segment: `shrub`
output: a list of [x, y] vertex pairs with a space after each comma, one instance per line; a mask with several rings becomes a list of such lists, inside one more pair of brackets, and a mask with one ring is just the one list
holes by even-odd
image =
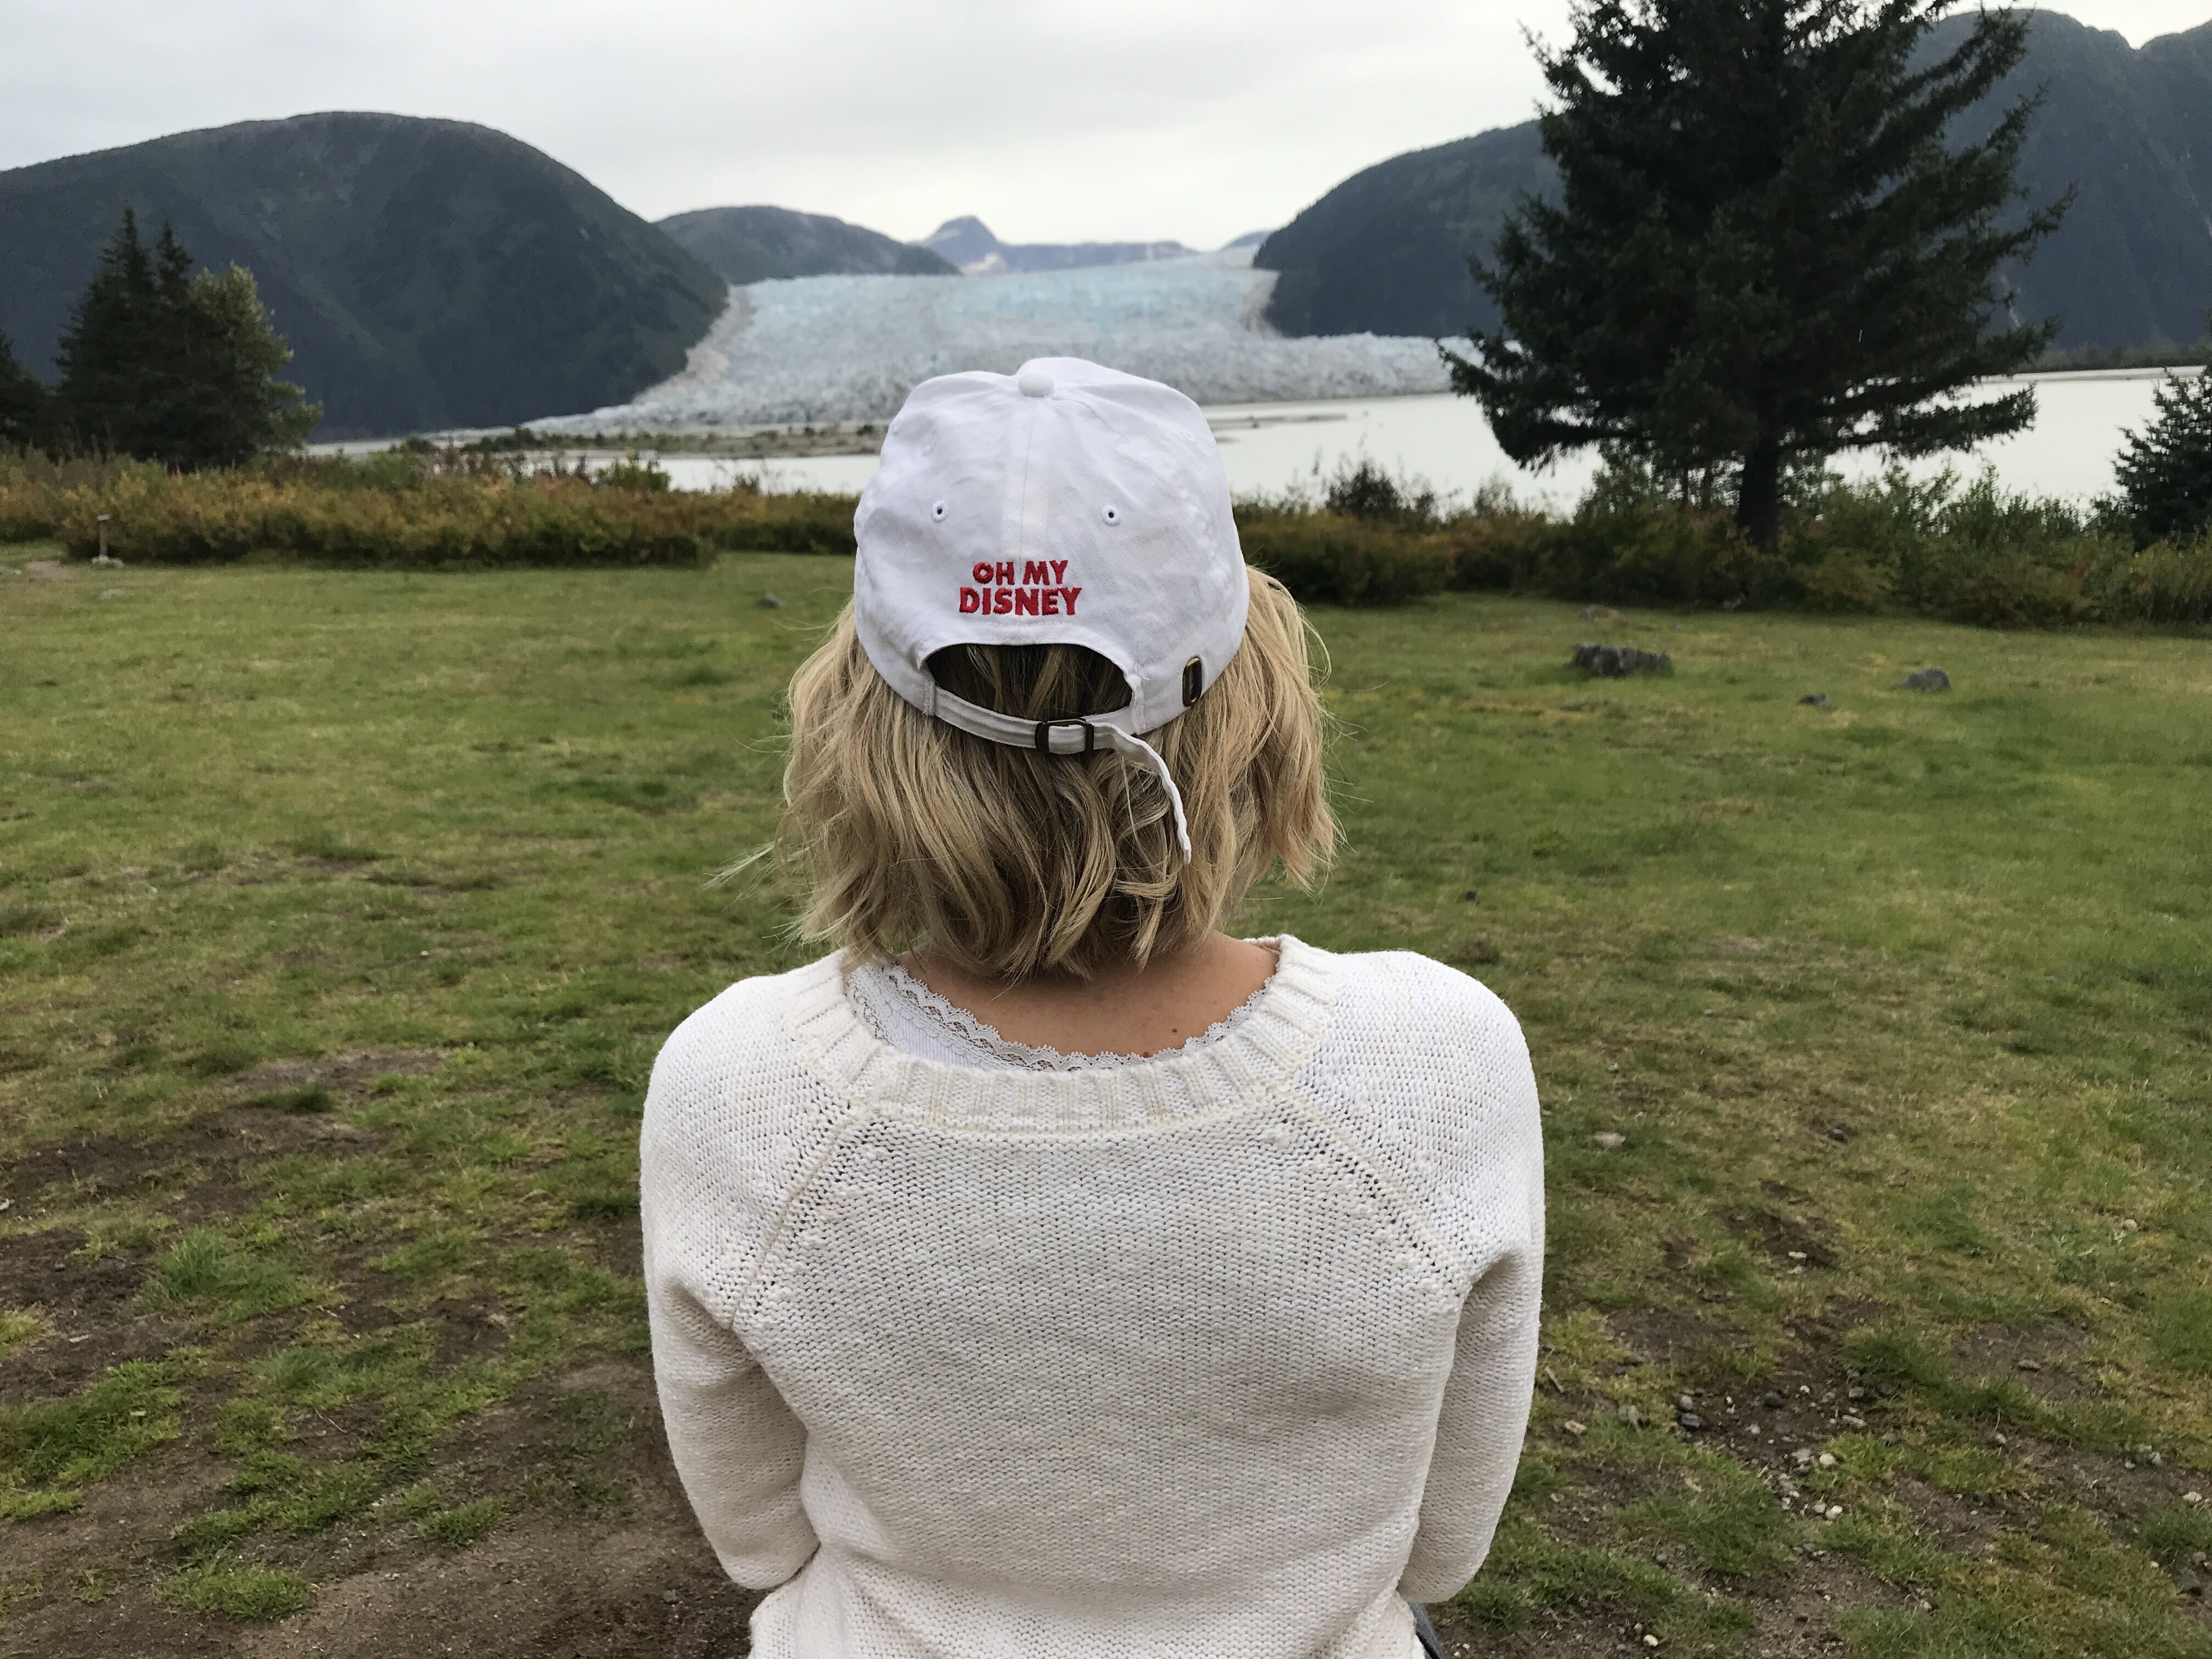
[[2142, 541], [2197, 537], [2212, 526], [2212, 373], [2185, 380], [2170, 374], [2154, 395], [2156, 416], [2142, 432], [2126, 434], [2116, 470], [2128, 514]]
[[1433, 530], [1439, 523], [1437, 493], [1422, 479], [1398, 479], [1364, 456], [1355, 463], [1343, 462], [1323, 490], [1323, 507], [1334, 514], [1416, 530]]
[[470, 456], [460, 471], [440, 472], [436, 458], [395, 449], [361, 460], [288, 460], [261, 468], [179, 476], [141, 463], [50, 463], [37, 456], [0, 457], [0, 539], [58, 539], [73, 556], [88, 557], [100, 548], [100, 515], [107, 514], [110, 550], [130, 562], [205, 564], [270, 556], [349, 567], [407, 568], [607, 565], [700, 565], [720, 550], [852, 553], [852, 498], [831, 495], [675, 492], [640, 480], [666, 474], [643, 466], [603, 483], [561, 471], [515, 476], [503, 457]]
[[1247, 513], [1238, 529], [1247, 562], [1274, 576], [1303, 602], [1352, 605], [1387, 603], [1444, 590], [1453, 580], [1457, 555], [1449, 537], [1409, 533], [1392, 526], [1327, 511], [1301, 513], [1278, 509]]

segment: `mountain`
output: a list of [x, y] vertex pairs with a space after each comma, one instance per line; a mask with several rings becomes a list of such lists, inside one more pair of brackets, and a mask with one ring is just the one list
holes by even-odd
[[325, 407], [319, 439], [517, 423], [549, 411], [615, 403], [674, 374], [727, 301], [727, 285], [709, 267], [572, 171], [513, 137], [474, 124], [368, 113], [324, 113], [188, 132], [127, 147], [0, 172], [0, 322], [26, 366], [47, 377], [67, 314], [127, 203], [149, 236], [166, 217], [202, 265], [247, 265], [295, 356], [286, 372]]
[[[2021, 159], [2020, 179], [2030, 202], [2042, 204], [2077, 189], [2073, 209], [2028, 266], [2008, 270], [2021, 317], [2060, 316], [2059, 348], [2148, 346], [2201, 337], [2212, 298], [2212, 25], [2130, 47], [2124, 37], [2051, 12], [2031, 12], [2028, 52], [2013, 76], [1965, 121], [1960, 137], [1982, 137], [2005, 106], [2041, 86], [2045, 96]], [[1254, 264], [1279, 273], [1267, 319], [1284, 333], [1462, 334], [1471, 325], [1495, 327], [1497, 310], [1467, 272], [1469, 254], [1487, 255], [1506, 211], [1522, 194], [1551, 195], [1557, 185], [1532, 121], [1393, 158], [1346, 179], [1266, 240]], [[1938, 25], [1928, 50], [1942, 52], [1972, 25], [1960, 15]]]
[[764, 205], [711, 208], [680, 214], [656, 222], [659, 228], [734, 286], [762, 281], [823, 275], [957, 275], [957, 267], [927, 247], [910, 245], [834, 217]]
[[969, 276], [1066, 270], [1146, 262], [1191, 256], [1195, 251], [1177, 242], [1050, 244], [1011, 245], [1001, 243], [979, 218], [964, 216], [947, 221], [919, 244]]
[[1556, 180], [1533, 121], [1395, 157], [1352, 176], [1264, 240], [1254, 258], [1255, 267], [1279, 272], [1266, 316], [1270, 325], [1288, 335], [1355, 333], [1437, 336], [1464, 332], [1472, 323], [1494, 326], [1497, 310], [1468, 275], [1469, 252], [1487, 252], [1508, 210], [1523, 193], [1553, 193]]

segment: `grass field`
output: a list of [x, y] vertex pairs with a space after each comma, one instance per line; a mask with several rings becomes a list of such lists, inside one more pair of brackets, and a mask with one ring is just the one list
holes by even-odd
[[[1247, 923], [1340, 948], [1414, 947], [1484, 977], [1523, 1018], [1547, 1103], [1552, 1234], [1547, 1322], [1534, 1428], [1492, 1566], [1440, 1620], [1453, 1652], [2210, 1656], [2212, 1440], [2212, 648], [2202, 637], [1990, 634], [1918, 623], [1631, 614], [1602, 635], [1674, 653], [1671, 678], [1587, 684], [1565, 663], [1590, 625], [1561, 605], [1451, 594], [1389, 611], [1322, 611], [1346, 850], [1321, 893], [1261, 893]], [[774, 884], [707, 882], [772, 824], [780, 687], [850, 586], [846, 561], [746, 556], [704, 571], [408, 576], [249, 568], [0, 576], [0, 1654], [693, 1654], [737, 1650], [748, 1601], [721, 1582], [667, 1472], [652, 1407], [637, 1275], [634, 1134], [650, 1058], [678, 1018], [732, 979], [803, 960]], [[1948, 695], [1889, 689], [1930, 662], [1955, 679]]]

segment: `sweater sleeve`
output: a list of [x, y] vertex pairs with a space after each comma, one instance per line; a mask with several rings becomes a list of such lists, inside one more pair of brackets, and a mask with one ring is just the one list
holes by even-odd
[[1499, 1006], [1510, 1041], [1498, 1042], [1504, 1066], [1498, 1097], [1482, 1115], [1494, 1139], [1463, 1202], [1501, 1228], [1463, 1304], [1414, 1541], [1399, 1589], [1419, 1603], [1449, 1599], [1473, 1577], [1485, 1559], [1513, 1480], [1530, 1410], [1539, 1339], [1544, 1232], [1543, 1177], [1540, 1117], [1533, 1071], [1520, 1032]]
[[799, 1498], [806, 1431], [732, 1327], [732, 1305], [751, 1271], [776, 1194], [774, 1174], [751, 1158], [722, 1109], [714, 1022], [724, 1011], [719, 1002], [696, 1014], [671, 1039], [655, 1064], [640, 1142], [641, 1201], [646, 1287], [655, 1382], [672, 1458], [704, 1533], [730, 1577], [748, 1588], [769, 1589], [793, 1577], [813, 1553], [817, 1542]]
[[648, 1300], [655, 1379], [672, 1456], [702, 1530], [730, 1577], [750, 1589], [769, 1589], [791, 1577], [813, 1553], [817, 1540], [799, 1499], [805, 1431], [736, 1336], [720, 1324], [672, 1275], [649, 1272]]

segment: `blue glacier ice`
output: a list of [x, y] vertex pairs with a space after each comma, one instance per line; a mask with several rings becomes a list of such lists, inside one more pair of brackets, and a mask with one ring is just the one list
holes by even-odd
[[1275, 274], [1248, 268], [1233, 254], [984, 278], [884, 276], [828, 276], [762, 283], [732, 290], [729, 305], [677, 375], [621, 405], [532, 422], [546, 432], [666, 430], [880, 419], [895, 413], [911, 386], [935, 374], [978, 368], [1006, 374], [1035, 356], [1079, 356], [1176, 386], [1200, 404], [1220, 404], [1389, 396], [1444, 391], [1448, 381], [1431, 340], [1361, 334], [1303, 339], [1277, 337], [1261, 319]]

